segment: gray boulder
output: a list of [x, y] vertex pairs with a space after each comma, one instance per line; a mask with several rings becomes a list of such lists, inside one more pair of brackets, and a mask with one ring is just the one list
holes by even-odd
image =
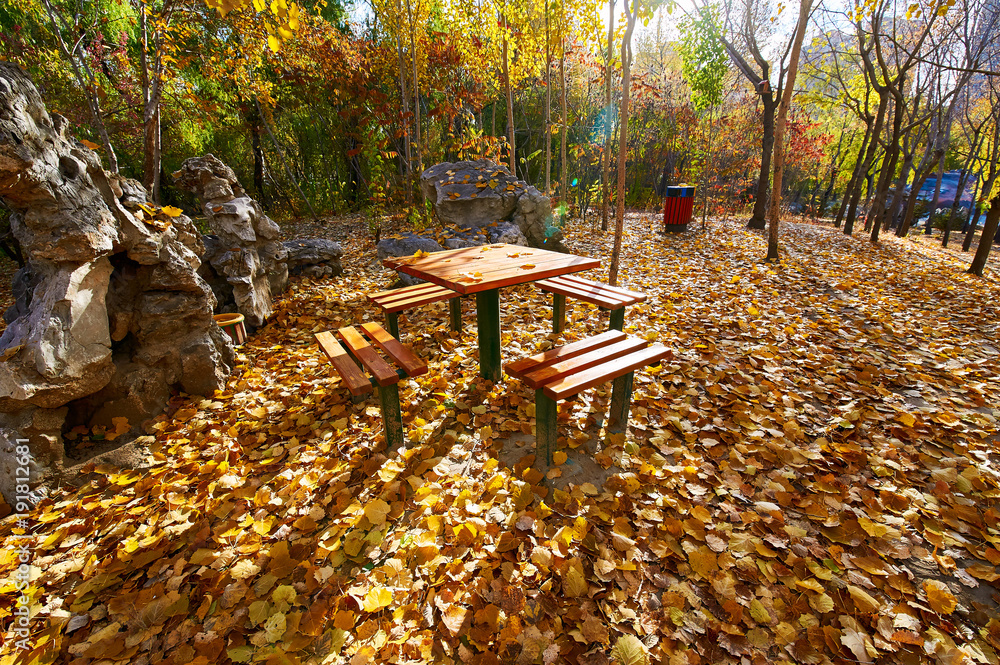
[[343, 271], [341, 260], [343, 251], [339, 243], [324, 239], [304, 238], [285, 241], [283, 244], [287, 253], [287, 262], [289, 274], [317, 277], [339, 276]]
[[[259, 204], [246, 194], [231, 168], [209, 153], [201, 157], [187, 159], [173, 175], [174, 181], [180, 188], [192, 192], [200, 201], [209, 226], [220, 241], [220, 247], [204, 256], [204, 260], [229, 286], [224, 292], [223, 309], [231, 300], [251, 329], [262, 326], [273, 311], [273, 299], [286, 289], [288, 280], [287, 249], [278, 239], [281, 230], [263, 211]], [[218, 284], [224, 283], [214, 278], [208, 281]]]
[[[444, 247], [433, 238], [408, 232], [404, 232], [392, 237], [383, 238], [377, 245], [377, 254], [379, 262], [390, 257], [408, 256], [420, 251], [431, 253], [444, 250]], [[424, 281], [399, 272], [399, 280], [406, 285], [413, 285]]]
[[493, 223], [510, 222], [517, 226], [527, 245], [557, 251], [567, 251], [562, 242], [562, 232], [553, 220], [550, 199], [531, 186], [511, 175], [507, 167], [485, 160], [440, 163], [425, 170], [421, 175], [421, 186], [425, 197], [433, 203], [437, 216], [442, 223], [469, 229], [485, 227]]

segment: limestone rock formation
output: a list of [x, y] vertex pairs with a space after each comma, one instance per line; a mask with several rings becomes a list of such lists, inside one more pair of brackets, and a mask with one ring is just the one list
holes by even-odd
[[[383, 238], [377, 245], [377, 257], [380, 262], [389, 257], [408, 256], [420, 251], [431, 253], [441, 251], [445, 248], [433, 238], [408, 232], [404, 232], [395, 237]], [[412, 285], [424, 281], [402, 273], [398, 273], [399, 279], [404, 285]]]
[[16, 474], [14, 449], [17, 439], [27, 439], [30, 450], [30, 484], [35, 499], [44, 493], [44, 485], [59, 481], [66, 464], [62, 433], [76, 426], [112, 426], [114, 418], [125, 418], [133, 431], [161, 411], [173, 390], [203, 395], [223, 386], [233, 363], [233, 346], [211, 317], [216, 298], [198, 274], [201, 239], [188, 217], [172, 216], [145, 203], [147, 196], [139, 183], [106, 174], [96, 153], [66, 136], [67, 121], [59, 116], [50, 116], [29, 77], [17, 67], [0, 61], [0, 196], [13, 212], [11, 224], [27, 262], [14, 279], [15, 303], [4, 316], [8, 324], [0, 339], [0, 493], [13, 502]]
[[562, 232], [553, 222], [550, 199], [531, 186], [513, 176], [505, 166], [485, 160], [440, 163], [425, 170], [421, 175], [421, 187], [426, 198], [433, 203], [438, 217], [445, 224], [452, 224], [465, 228], [479, 228], [494, 222], [509, 221], [515, 223], [530, 246], [558, 251], [567, 251], [562, 243]]
[[287, 249], [278, 239], [280, 229], [263, 211], [259, 204], [245, 193], [232, 169], [210, 153], [200, 157], [187, 159], [173, 176], [178, 186], [193, 193], [200, 200], [203, 211], [218, 242], [210, 242], [203, 260], [225, 281], [209, 279], [218, 288], [225, 284], [227, 300], [230, 291], [237, 310], [245, 316], [247, 325], [252, 328], [260, 327], [272, 313], [274, 298], [286, 289], [288, 281]]
[[288, 254], [287, 261], [289, 274], [317, 277], [339, 276], [343, 271], [341, 260], [343, 251], [340, 245], [336, 242], [324, 239], [302, 239], [288, 240], [283, 243]]

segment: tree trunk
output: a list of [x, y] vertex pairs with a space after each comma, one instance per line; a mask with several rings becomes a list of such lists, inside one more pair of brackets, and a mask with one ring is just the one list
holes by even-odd
[[[859, 178], [864, 178], [869, 171], [876, 155], [878, 144], [878, 137], [882, 130], [889, 95], [880, 91], [880, 98], [878, 110], [872, 130], [871, 137], [860, 172]], [[850, 202], [844, 227], [844, 234], [852, 235], [858, 207], [862, 193], [861, 180], [858, 181]]]
[[988, 260], [994, 238], [1000, 226], [1000, 195], [996, 195], [990, 202], [990, 207], [985, 220], [984, 227], [977, 251], [971, 264], [967, 272], [982, 277], [984, 269]]
[[766, 261], [778, 260], [778, 231], [784, 160], [784, 137], [788, 112], [791, 103], [797, 72], [799, 58], [811, 6], [813, 0], [800, 0], [799, 16], [794, 35], [787, 73], [775, 124], [774, 169], [771, 198], [769, 203], [768, 226], [768, 248]]
[[761, 164], [753, 210], [751, 217], [747, 224], [747, 228], [762, 230], [766, 227], [766, 218], [768, 195], [770, 188], [770, 176], [775, 135], [775, 114], [778, 103], [773, 96], [773, 92], [768, 88], [767, 93], [761, 95], [763, 106], [763, 134], [761, 150]]
[[[405, 170], [404, 175], [406, 183], [406, 200], [412, 203], [412, 193], [413, 189], [412, 176], [413, 171], [411, 149], [409, 119], [409, 106], [405, 74], [406, 70], [401, 42], [399, 36], [401, 27], [397, 18], [396, 41], [398, 72], [398, 76], [401, 98], [401, 128], [403, 135], [403, 141]], [[397, 2], [397, 17], [401, 13]]]
[[628, 127], [630, 92], [630, 70], [632, 57], [631, 39], [637, 17], [639, 0], [633, 0], [631, 12], [627, 0], [624, 5], [627, 24], [621, 47], [622, 69], [622, 97], [619, 116], [620, 125], [617, 168], [617, 200], [615, 220], [615, 233], [609, 277], [609, 283], [612, 287], [617, 285], [624, 219], [626, 163], [628, 144]]
[[977, 198], [981, 192], [979, 188], [980, 184], [978, 178], [974, 188], [970, 206], [969, 217], [965, 234], [963, 238], [962, 249], [963, 252], [968, 252], [971, 247], [971, 243], [975, 233], [978, 222], [979, 215], [977, 211]]
[[544, 7], [545, 49], [546, 61], [545, 82], [546, 88], [544, 117], [546, 162], [545, 167], [545, 195], [551, 197], [551, 106], [551, 54], [549, 20], [549, 1], [545, 0]]
[[414, 144], [417, 162], [417, 169], [416, 173], [418, 177], [423, 171], [421, 140], [420, 108], [418, 70], [418, 64], [417, 55], [415, 47], [415, 23], [410, 0], [406, 1], [407, 10], [410, 26], [410, 38], [412, 69], [412, 84], [414, 100]]
[[962, 172], [957, 184], [956, 193], [944, 231], [942, 239], [942, 247], [947, 248], [950, 236], [951, 227], [957, 214], [957, 211], [960, 206], [962, 196], [968, 180], [969, 174], [968, 168]]
[[118, 160], [105, 125], [98, 95], [95, 77], [87, 64], [86, 59], [80, 57], [79, 62], [75, 55], [69, 51], [63, 38], [59, 23], [67, 32], [71, 32], [70, 27], [62, 15], [58, 16], [59, 22], [57, 23], [57, 15], [49, 0], [43, 0], [61, 53], [70, 65], [77, 83], [85, 93], [95, 134], [99, 137], [107, 154], [108, 164], [108, 170], [117, 174], [119, 170]]
[[919, 195], [919, 191], [935, 167], [939, 160], [943, 158], [943, 150], [937, 150], [933, 155], [931, 161], [923, 170], [918, 172], [917, 176], [914, 180], [905, 211], [903, 220], [896, 235], [899, 237], [905, 237], [908, 233], [913, 221], [916, 204]]
[[848, 183], [845, 188], [844, 193], [835, 218], [834, 226], [840, 229], [851, 198], [853, 197], [854, 189], [859, 186], [860, 177], [862, 173], [863, 157], [867, 152], [868, 142], [870, 140], [873, 121], [866, 122], [866, 131], [858, 151], [855, 165]]
[[[561, 39], [560, 73], [561, 85], [561, 131], [560, 154], [560, 202], [565, 211], [569, 203], [570, 185], [568, 181], [567, 147], [568, 143], [567, 104], [565, 66], [565, 41]], [[559, 28], [562, 32], [562, 20]]]
[[516, 167], [514, 122], [512, 94], [509, 73], [508, 48], [508, 38], [506, 32], [506, 16], [504, 16], [505, 31], [502, 46], [502, 69], [505, 88], [505, 92], [507, 116], [507, 130], [509, 153], [509, 167], [512, 175], [516, 178], [517, 174]]
[[604, 132], [602, 181], [602, 190], [601, 227], [602, 231], [608, 231], [608, 212], [610, 193], [609, 183], [610, 163], [610, 154], [612, 139], [611, 114], [611, 65], [614, 34], [614, 14], [615, 0], [609, 0], [609, 18], [608, 39], [605, 63], [605, 104], [603, 112]]
[[870, 241], [874, 244], [878, 242], [888, 191], [894, 175], [900, 150], [900, 140], [903, 116], [903, 101], [901, 97], [896, 99], [894, 106], [894, 118], [891, 136], [888, 146], [886, 156], [883, 160], [881, 171], [878, 181], [873, 204], [867, 217], [871, 225]]
[[[936, 211], [939, 200], [945, 165], [945, 160], [941, 159], [938, 165], [938, 170], [934, 193], [929, 209], [930, 216], [925, 229], [925, 235], [932, 235], [933, 226], [929, 221]], [[950, 114], [944, 132], [944, 138], [941, 144], [945, 149], [949, 141], [951, 125]]]

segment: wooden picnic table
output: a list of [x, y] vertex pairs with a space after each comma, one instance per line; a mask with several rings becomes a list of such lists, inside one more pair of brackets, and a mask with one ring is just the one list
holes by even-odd
[[394, 257], [384, 259], [383, 264], [387, 267], [450, 289], [462, 295], [476, 294], [478, 332], [481, 376], [497, 383], [502, 377], [500, 348], [501, 344], [499, 301], [499, 289], [506, 287], [600, 267], [598, 259], [509, 244], [495, 244], [430, 253], [424, 256]]

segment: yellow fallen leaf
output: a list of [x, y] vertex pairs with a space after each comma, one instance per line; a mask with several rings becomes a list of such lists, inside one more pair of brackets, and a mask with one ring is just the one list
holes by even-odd
[[568, 456], [564, 451], [557, 451], [553, 453], [553, 463], [556, 465], [561, 465], [567, 460]]
[[936, 580], [926, 580], [922, 586], [924, 591], [927, 596], [928, 603], [933, 610], [940, 614], [950, 614], [957, 608], [957, 600], [944, 583]]
[[363, 602], [363, 610], [370, 613], [376, 612], [388, 606], [392, 601], [393, 596], [392, 592], [389, 588], [382, 586], [378, 586], [369, 590], [366, 595]]

